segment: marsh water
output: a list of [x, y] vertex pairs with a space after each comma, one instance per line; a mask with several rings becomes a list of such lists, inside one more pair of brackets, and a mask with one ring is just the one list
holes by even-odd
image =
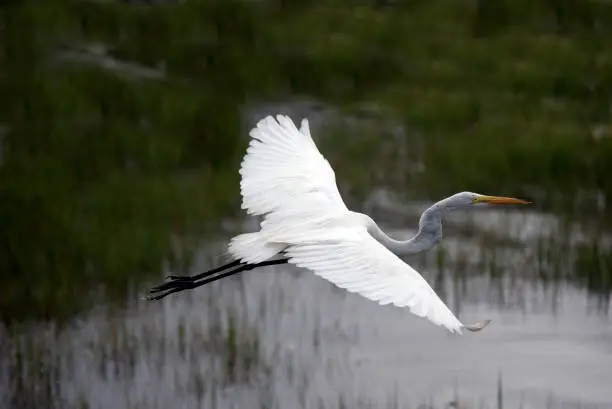
[[[492, 318], [492, 324], [481, 332], [454, 336], [403, 309], [382, 307], [359, 296], [347, 293], [306, 271], [284, 265], [255, 271], [156, 302], [141, 302], [138, 297], [152, 282], [137, 285], [126, 309], [103, 304], [60, 327], [49, 323], [24, 325], [3, 335], [0, 407], [113, 408], [333, 408], [488, 407], [524, 408], [565, 407], [612, 408], [612, 327], [607, 293], [588, 291], [590, 274], [578, 274], [575, 269], [596, 270], [600, 261], [584, 257], [578, 249], [596, 242], [604, 248], [610, 240], [595, 223], [566, 221], [555, 216], [522, 209], [482, 211], [450, 215], [445, 222], [445, 237], [440, 247], [408, 261], [420, 271], [464, 322]], [[401, 203], [381, 190], [364, 207], [395, 237], [409, 236], [426, 202]], [[232, 220], [199, 250], [190, 270], [198, 271], [224, 262], [224, 244], [234, 229], [252, 229], [253, 223]]]

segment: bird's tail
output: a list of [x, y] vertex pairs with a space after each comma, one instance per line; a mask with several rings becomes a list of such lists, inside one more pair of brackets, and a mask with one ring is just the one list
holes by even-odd
[[235, 258], [247, 263], [258, 263], [269, 259], [277, 255], [284, 249], [284, 245], [276, 243], [269, 243], [265, 235], [260, 231], [257, 232], [241, 234], [232, 238], [228, 246], [229, 253]]

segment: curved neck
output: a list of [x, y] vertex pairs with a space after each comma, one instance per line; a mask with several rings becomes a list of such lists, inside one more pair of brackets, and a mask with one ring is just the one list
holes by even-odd
[[419, 229], [416, 235], [407, 240], [397, 240], [386, 235], [374, 221], [370, 219], [367, 228], [369, 234], [395, 254], [403, 256], [414, 254], [428, 250], [440, 241], [442, 237], [442, 227], [441, 222], [443, 214], [450, 209], [446, 208], [443, 200], [426, 209], [422, 214], [419, 221]]

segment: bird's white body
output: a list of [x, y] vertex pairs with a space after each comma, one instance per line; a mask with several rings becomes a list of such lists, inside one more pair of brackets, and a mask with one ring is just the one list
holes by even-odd
[[[356, 293], [384, 305], [389, 304], [408, 308], [411, 312], [453, 332], [460, 333], [463, 328], [478, 330], [489, 322], [468, 326], [459, 321], [420, 274], [398, 257], [406, 246], [384, 235], [370, 217], [349, 210], [342, 199], [337, 187], [333, 169], [317, 148], [311, 136], [307, 120], [303, 120], [299, 130], [288, 117], [279, 115], [276, 120], [271, 115], [260, 121], [250, 134], [252, 139], [240, 169], [241, 179], [242, 208], [250, 214], [262, 216], [261, 229], [256, 232], [238, 235], [231, 240], [228, 250], [233, 257], [247, 263], [258, 263], [284, 253], [292, 264], [312, 271], [319, 276], [350, 292]], [[413, 251], [423, 251], [441, 239], [440, 228], [426, 229], [441, 222], [441, 213], [427, 212], [421, 218], [421, 234], [423, 249], [419, 250], [419, 241], [412, 242]]]

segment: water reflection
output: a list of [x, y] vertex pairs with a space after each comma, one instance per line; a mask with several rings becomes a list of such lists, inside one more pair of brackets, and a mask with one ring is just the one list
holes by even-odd
[[[505, 212], [480, 212], [452, 215], [445, 226], [445, 239], [439, 248], [410, 260], [465, 322], [493, 318], [493, 322], [484, 332], [455, 337], [402, 309], [379, 306], [359, 296], [348, 293], [305, 271], [283, 265], [253, 272], [154, 303], [133, 302], [126, 310], [116, 311], [105, 305], [74, 320], [67, 328], [57, 329], [51, 324], [35, 324], [3, 334], [0, 400], [1, 407], [174, 408], [353, 408], [453, 407], [455, 401], [462, 407], [540, 408], [545, 407], [612, 407], [612, 331], [606, 294], [591, 294], [575, 272], [579, 245], [593, 243], [593, 236], [579, 224], [562, 222], [551, 215]], [[374, 217], [393, 226], [412, 225], [423, 204], [417, 203], [401, 207], [380, 202]], [[200, 270], [220, 262], [217, 255], [223, 252], [224, 238], [202, 250], [193, 270]], [[411, 230], [387, 230], [398, 237], [411, 235]], [[608, 245], [609, 237], [597, 236], [599, 249]], [[583, 262], [578, 269], [590, 270], [592, 266]]]

